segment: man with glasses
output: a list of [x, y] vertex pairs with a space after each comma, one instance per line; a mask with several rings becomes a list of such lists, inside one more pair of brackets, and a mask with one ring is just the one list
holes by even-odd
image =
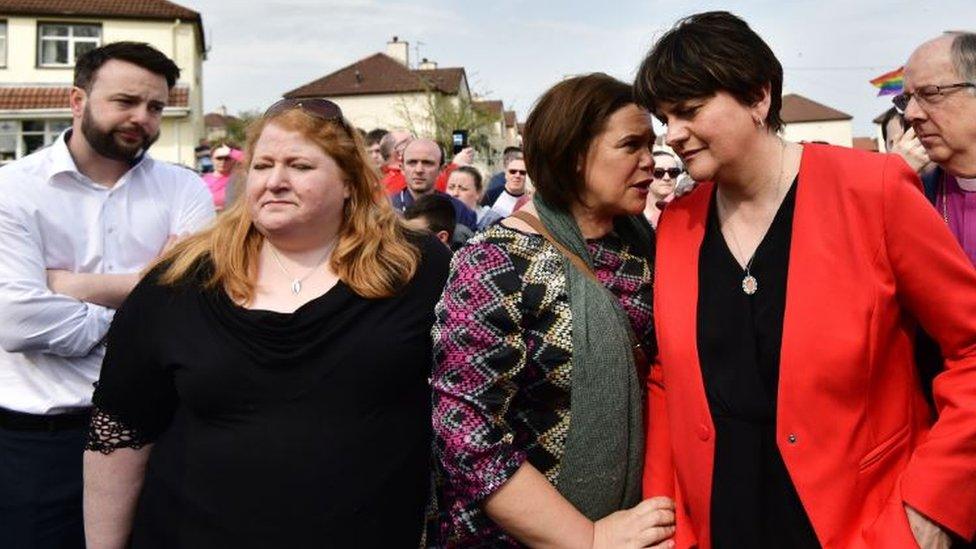
[[976, 265], [976, 33], [949, 32], [922, 45], [912, 53], [905, 67], [905, 91], [892, 99], [894, 104], [912, 126], [931, 160], [941, 167], [942, 175], [931, 182], [928, 193], [940, 215], [961, 244], [972, 262]]

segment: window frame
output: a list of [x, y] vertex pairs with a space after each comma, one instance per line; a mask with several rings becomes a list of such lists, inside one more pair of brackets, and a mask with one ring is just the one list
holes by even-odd
[[[70, 118], [43, 118], [5, 119], [0, 122], [12, 122], [15, 126], [14, 131], [3, 134], [15, 136], [14, 157], [10, 159], [4, 160], [0, 157], [0, 165], [17, 160], [40, 149], [28, 152], [26, 145], [24, 140], [25, 136], [42, 136], [43, 140], [42, 148], [51, 145], [57, 138], [65, 128], [54, 130], [56, 124], [63, 124], [67, 123], [69, 128], [72, 121]], [[43, 125], [43, 130], [35, 130], [25, 131], [24, 126], [26, 122], [37, 122]]]
[[[78, 42], [93, 43], [96, 48], [103, 44], [103, 28], [101, 22], [82, 22], [43, 20], [45, 21], [37, 21], [36, 32], [36, 68], [51, 68], [56, 69], [73, 68], [75, 64], [75, 47]], [[44, 52], [43, 45], [45, 41], [67, 41], [67, 63], [45, 62], [43, 58]], [[44, 37], [43, 32], [44, 27], [55, 27], [64, 26], [68, 28], [68, 35], [62, 40], [58, 37]], [[75, 27], [91, 27], [96, 28], [98, 33], [97, 37], [74, 36]]]
[[3, 55], [0, 59], [0, 69], [7, 68], [8, 62], [7, 58], [9, 38], [9, 27], [8, 20], [4, 19], [0, 19], [0, 27], [2, 27], [2, 33], [0, 33], [0, 40], [2, 40], [2, 47], [0, 47], [0, 55]]

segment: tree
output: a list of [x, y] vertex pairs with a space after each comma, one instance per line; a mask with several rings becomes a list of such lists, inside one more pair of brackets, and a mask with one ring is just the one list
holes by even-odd
[[442, 150], [449, 151], [453, 149], [452, 133], [456, 130], [468, 130], [468, 144], [487, 159], [494, 159], [500, 152], [492, 147], [492, 126], [501, 120], [501, 116], [478, 106], [469, 96], [457, 95], [448, 95], [432, 88], [426, 84], [419, 105], [410, 103], [406, 95], [400, 97], [397, 107], [398, 114], [403, 121], [406, 129], [415, 135], [428, 136], [442, 146]]
[[261, 111], [253, 109], [239, 112], [235, 117], [226, 117], [226, 141], [234, 144], [239, 147], [243, 147], [246, 140], [246, 130], [252, 121], [258, 118], [262, 115]]

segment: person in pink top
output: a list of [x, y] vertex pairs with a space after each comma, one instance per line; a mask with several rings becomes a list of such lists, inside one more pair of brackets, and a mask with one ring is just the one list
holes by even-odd
[[213, 171], [202, 176], [213, 198], [215, 208], [219, 211], [225, 208], [226, 195], [234, 170], [241, 157], [241, 152], [226, 145], [221, 145], [212, 151], [211, 156], [214, 167]]

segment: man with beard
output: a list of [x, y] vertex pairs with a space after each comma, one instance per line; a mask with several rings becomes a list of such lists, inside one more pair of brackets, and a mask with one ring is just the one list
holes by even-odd
[[82, 515], [82, 455], [92, 405], [91, 397], [105, 351], [102, 343], [116, 310], [138, 281], [140, 272], [180, 235], [200, 229], [214, 217], [212, 202], [205, 185], [190, 170], [154, 161], [145, 152], [158, 137], [163, 109], [180, 71], [170, 59], [145, 43], [117, 42], [89, 51], [77, 60], [70, 100], [73, 124], [54, 144], [0, 169], [0, 355], [0, 537], [5, 548], [84, 547]]

